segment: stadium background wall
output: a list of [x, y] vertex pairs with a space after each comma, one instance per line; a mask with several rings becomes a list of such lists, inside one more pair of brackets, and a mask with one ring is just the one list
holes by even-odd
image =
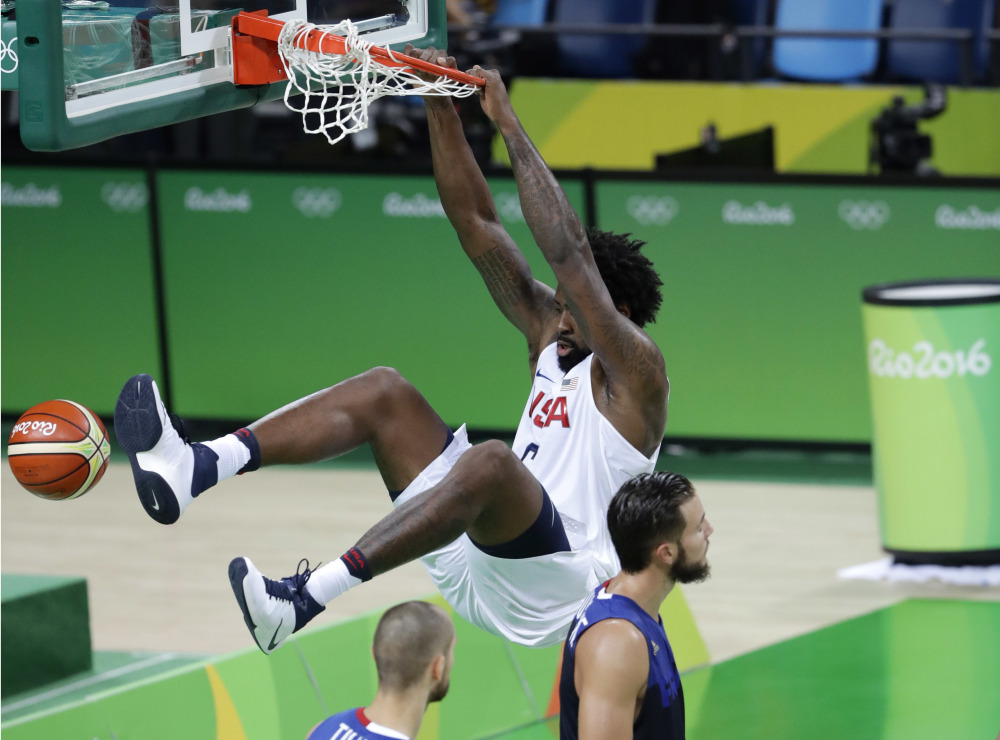
[[[168, 382], [173, 408], [184, 417], [243, 421], [376, 365], [393, 365], [422, 390], [448, 423], [486, 430], [513, 430], [529, 384], [523, 340], [498, 314], [442, 213], [430, 175], [382, 175], [7, 167], [3, 170], [2, 412], [12, 415], [53, 396], [71, 398], [109, 416], [123, 379], [143, 370]], [[996, 276], [1000, 267], [1000, 190], [990, 181], [935, 181], [933, 185], [889, 186], [877, 180], [796, 178], [751, 182], [670, 181], [647, 173], [560, 172], [569, 199], [586, 220], [648, 240], [647, 251], [665, 279], [664, 307], [649, 331], [665, 352], [673, 392], [668, 437], [866, 443], [871, 439], [866, 353], [861, 322], [861, 289], [875, 283], [928, 278]], [[510, 176], [490, 177], [501, 217], [540, 278], [551, 283], [553, 277], [530, 239]]]
[[[547, 163], [553, 168], [653, 169], [656, 156], [700, 145], [700, 130], [711, 122], [723, 140], [773, 126], [775, 170], [782, 173], [867, 174], [872, 121], [899, 96], [909, 105], [921, 103], [925, 94], [914, 86], [774, 84], [751, 85], [685, 82], [530, 79], [519, 79], [511, 91], [512, 103]], [[932, 138], [933, 152], [928, 164], [947, 176], [1000, 176], [1000, 137], [996, 134], [1000, 115], [1000, 90], [947, 88], [947, 108], [935, 118], [918, 121], [918, 130]], [[493, 155], [497, 162], [509, 161], [501, 140], [495, 139]]]

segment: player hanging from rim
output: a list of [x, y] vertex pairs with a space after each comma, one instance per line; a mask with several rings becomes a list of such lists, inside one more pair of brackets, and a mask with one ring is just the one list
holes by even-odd
[[[246, 623], [259, 647], [268, 654], [346, 589], [419, 557], [445, 598], [459, 614], [478, 627], [526, 646], [544, 646], [561, 642], [581, 600], [600, 583], [618, 572], [619, 564], [605, 524], [606, 505], [625, 479], [654, 468], [665, 427], [669, 386], [661, 352], [641, 327], [654, 319], [661, 302], [661, 282], [638, 242], [621, 235], [584, 229], [557, 182], [518, 121], [498, 72], [476, 68], [473, 72], [485, 80], [480, 103], [505, 140], [527, 225], [559, 282], [555, 290], [532, 278], [526, 259], [502, 227], [487, 182], [476, 163], [451, 101], [426, 98], [436, 181], [445, 212], [500, 310], [527, 339], [532, 386], [512, 448], [495, 439], [471, 447], [463, 426], [453, 433], [415, 388], [392, 369], [377, 368], [292, 403], [230, 435], [202, 444], [187, 444], [175, 430], [148, 374], [129, 379], [119, 397], [115, 413], [116, 434], [131, 463], [139, 497], [148, 514], [160, 523], [173, 523], [198, 494], [222, 479], [266, 465], [317, 462], [368, 443], [396, 508], [337, 560], [280, 580], [263, 577], [248, 558], [234, 558], [228, 574]], [[454, 68], [455, 60], [432, 48], [415, 53]]]
[[580, 607], [568, 634], [564, 648], [560, 688], [560, 740], [632, 737], [636, 740], [682, 740], [685, 736], [684, 697], [679, 673], [658, 610], [676, 583], [691, 583], [705, 580], [710, 572], [707, 555], [712, 528], [705, 515], [704, 508], [689, 480], [680, 474], [658, 472], [637, 476], [625, 483], [612, 500], [606, 518], [623, 571], [596, 589]]
[[373, 638], [372, 651], [378, 675], [378, 690], [369, 706], [346, 710], [325, 719], [311, 730], [306, 740], [348, 740], [408, 740], [416, 738], [428, 704], [443, 700], [448, 691], [456, 640], [454, 626], [445, 611], [439, 607], [422, 601], [408, 601], [390, 608], [380, 618]]

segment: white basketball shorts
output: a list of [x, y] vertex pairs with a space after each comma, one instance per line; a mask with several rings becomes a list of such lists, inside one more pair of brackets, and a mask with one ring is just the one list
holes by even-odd
[[[565, 639], [567, 630], [581, 602], [599, 584], [591, 553], [585, 549], [520, 559], [499, 558], [488, 555], [475, 546], [468, 536], [464, 534], [455, 541], [420, 559], [447, 602], [466, 620], [485, 631], [529, 647], [543, 647], [557, 644]], [[419, 495], [445, 478], [455, 463], [471, 447], [464, 424], [454, 435], [453, 442], [396, 498], [395, 505], [399, 506]]]

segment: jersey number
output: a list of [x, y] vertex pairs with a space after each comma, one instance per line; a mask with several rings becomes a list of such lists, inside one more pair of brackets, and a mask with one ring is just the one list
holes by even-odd
[[531, 458], [534, 459], [537, 453], [539, 446], [535, 443], [531, 443], [525, 448], [524, 452], [521, 457], [521, 461], [524, 462], [530, 453]]

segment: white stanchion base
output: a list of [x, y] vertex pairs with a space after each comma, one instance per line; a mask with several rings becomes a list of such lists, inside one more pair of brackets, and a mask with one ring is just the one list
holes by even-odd
[[891, 557], [872, 562], [840, 569], [837, 574], [840, 579], [883, 580], [894, 582], [909, 582], [924, 583], [934, 580], [953, 585], [985, 587], [1000, 587], [1000, 565], [988, 566], [968, 566], [952, 567], [933, 565], [906, 565], [894, 563]]

